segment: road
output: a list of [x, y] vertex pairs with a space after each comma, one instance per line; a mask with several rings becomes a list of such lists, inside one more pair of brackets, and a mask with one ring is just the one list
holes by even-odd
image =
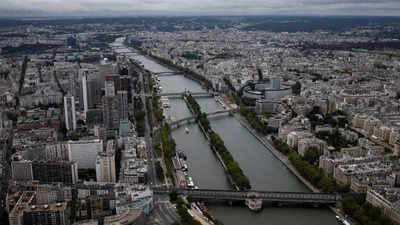
[[[156, 160], [154, 156], [152, 139], [151, 134], [152, 129], [149, 125], [148, 120], [148, 113], [153, 113], [147, 111], [146, 102], [146, 97], [151, 96], [151, 93], [146, 93], [146, 89], [144, 88], [147, 83], [147, 76], [144, 76], [144, 70], [141, 68], [135, 68], [139, 70], [139, 80], [142, 86], [140, 92], [140, 96], [141, 100], [144, 105], [145, 117], [145, 133], [144, 137], [146, 142], [147, 155], [148, 169], [148, 183], [151, 189], [154, 186], [158, 187], [162, 185], [158, 180], [156, 172], [155, 165]], [[146, 222], [147, 225], [162, 225], [171, 224], [176, 222], [180, 222], [180, 217], [175, 208], [171, 203], [168, 196], [161, 197], [154, 194], [153, 199], [155, 206]]]
[[150, 186], [154, 185], [158, 185], [159, 182], [157, 178], [155, 167], [155, 160], [152, 146], [153, 146], [152, 142], [151, 131], [152, 128], [149, 126], [148, 119], [148, 113], [153, 113], [147, 111], [146, 102], [146, 98], [149, 94], [146, 93], [146, 89], [144, 88], [147, 82], [148, 82], [146, 78], [143, 75], [143, 71], [139, 71], [139, 78], [141, 82], [142, 86], [140, 95], [143, 105], [144, 103], [145, 119], [145, 137], [147, 151], [148, 169], [148, 182]]
[[[235, 113], [234, 116], [237, 120], [257, 138], [272, 154], [284, 164], [287, 168], [313, 192], [316, 193], [321, 192], [316, 188], [309, 182], [299, 174], [299, 173], [290, 162], [288, 158], [274, 147], [270, 138], [270, 136], [268, 137], [260, 135], [260, 134], [251, 127], [245, 119], [239, 113]], [[356, 223], [349, 218], [346, 218], [344, 214], [337, 208], [330, 206], [330, 210], [332, 211], [338, 216], [342, 219], [348, 220], [347, 221], [351, 224], [349, 225], [356, 224]]]
[[[141, 99], [144, 104], [145, 116], [145, 139], [147, 148], [148, 170], [148, 182], [151, 187], [162, 185], [161, 184], [157, 177], [155, 166], [156, 158], [155, 160], [153, 149], [152, 138], [151, 133], [153, 128], [149, 126], [148, 113], [153, 113], [148, 111], [146, 104], [146, 98], [149, 94], [144, 92], [146, 91], [145, 85], [148, 83], [147, 76], [143, 76], [143, 72], [140, 72], [139, 78], [142, 82], [143, 87], [141, 89]], [[180, 221], [180, 216], [177, 214], [176, 209], [169, 200], [169, 197], [160, 197], [154, 195], [154, 200], [155, 206], [151, 214], [151, 218], [147, 224], [153, 224], [151, 225], [162, 224], [170, 224]]]
[[[140, 71], [139, 78], [143, 86], [142, 85], [140, 96], [142, 101], [144, 105], [145, 115], [145, 137], [147, 151], [148, 169], [148, 182], [150, 187], [156, 186], [160, 186], [161, 184], [157, 177], [155, 166], [156, 158], [155, 160], [153, 149], [152, 137], [151, 135], [152, 129], [149, 125], [148, 117], [148, 113], [153, 113], [148, 111], [146, 104], [146, 97], [152, 95], [146, 92], [145, 85], [148, 83], [147, 76], [143, 76], [143, 71]], [[147, 223], [148, 225], [170, 224], [180, 221], [180, 217], [177, 213], [175, 208], [170, 202], [168, 197], [164, 198], [158, 196], [154, 196], [154, 200], [155, 206], [153, 210]]]
[[171, 224], [175, 222], [181, 223], [180, 222], [180, 217], [174, 205], [172, 205], [170, 201], [168, 196], [155, 196], [154, 199], [155, 206], [146, 224], [149, 225], [160, 225]]

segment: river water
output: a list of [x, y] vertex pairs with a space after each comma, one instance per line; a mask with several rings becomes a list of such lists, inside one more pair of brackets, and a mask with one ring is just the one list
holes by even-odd
[[[210, 119], [213, 129], [221, 136], [230, 152], [248, 177], [254, 190], [287, 191], [308, 192], [309, 190], [277, 159], [233, 117], [219, 117]], [[257, 213], [252, 212], [245, 206], [209, 205], [210, 212], [227, 225], [262, 225], [337, 225], [334, 214], [328, 209], [306, 208], [284, 208], [264, 207], [262, 211]], [[177, 148], [184, 151], [188, 157], [189, 175], [193, 178], [195, 185], [201, 188], [220, 189], [226, 189], [231, 188], [220, 164], [211, 150], [207, 141], [196, 124], [187, 125], [190, 131], [188, 135], [182, 127], [174, 130], [172, 134], [177, 144]], [[160, 77], [160, 82], [164, 93], [182, 92], [186, 89], [193, 91], [204, 91], [199, 84], [181, 75]], [[184, 101], [180, 99], [170, 99], [171, 108], [167, 109], [167, 114], [175, 119], [183, 118], [191, 115]], [[167, 72], [171, 70], [157, 63], [146, 57], [133, 54], [129, 56], [139, 61], [151, 72]], [[223, 108], [212, 98], [199, 98], [198, 102], [204, 112], [212, 112]]]

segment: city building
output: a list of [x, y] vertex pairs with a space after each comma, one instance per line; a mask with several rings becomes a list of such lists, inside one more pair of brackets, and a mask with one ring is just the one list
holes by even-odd
[[64, 99], [64, 110], [65, 122], [67, 130], [76, 130], [77, 124], [76, 117], [75, 104], [74, 97], [72, 96], [65, 96]]
[[112, 76], [107, 76], [105, 82], [104, 86], [105, 92], [105, 96], [114, 96], [116, 92], [114, 79], [113, 78]]
[[67, 205], [66, 201], [61, 203], [58, 203], [42, 205], [31, 205], [23, 209], [23, 224], [26, 225], [68, 225], [69, 223], [67, 212]]
[[32, 191], [24, 191], [19, 197], [16, 203], [9, 213], [9, 224], [12, 225], [25, 225], [24, 221], [23, 214], [24, 209], [29, 208], [32, 202], [33, 204], [36, 192]]
[[303, 139], [313, 138], [314, 136], [313, 134], [307, 131], [291, 131], [287, 136], [287, 143], [290, 147], [295, 148], [297, 148], [299, 145], [299, 141]]
[[49, 204], [60, 202], [67, 202], [72, 200], [72, 192], [73, 188], [68, 184], [56, 183], [53, 183], [49, 184], [39, 184], [35, 185], [36, 191], [36, 204], [40, 205]]
[[13, 160], [11, 163], [11, 165], [12, 179], [17, 181], [28, 180], [32, 180], [33, 178], [32, 161], [23, 159], [21, 155], [15, 155], [14, 157], [13, 155]]
[[82, 96], [83, 100], [84, 110], [86, 112], [90, 109], [95, 108], [97, 104], [101, 103], [101, 89], [103, 86], [99, 84], [98, 80], [97, 79], [97, 70], [85, 70], [79, 72], [83, 75], [81, 75], [82, 83]]
[[280, 79], [280, 77], [272, 77], [271, 79], [270, 77], [271, 83], [271, 89], [274, 90], [280, 90], [281, 86]]
[[366, 197], [366, 202], [367, 202], [372, 205], [381, 209], [383, 214], [391, 219], [397, 223], [400, 223], [400, 193], [397, 188], [368, 188], [367, 194]]
[[55, 144], [52, 144], [46, 145], [42, 154], [40, 154], [42, 159], [48, 161], [71, 161], [72, 157], [71, 156], [71, 152], [66, 143], [59, 143]]
[[116, 178], [115, 157], [115, 153], [113, 152], [106, 152], [108, 153], [102, 152], [104, 153], [99, 153], [96, 160], [96, 176], [97, 182], [114, 183], [116, 182]]
[[271, 113], [275, 113], [277, 112], [279, 107], [281, 103], [278, 101], [269, 100], [265, 99], [257, 99], [255, 105], [255, 112], [258, 114]]
[[121, 121], [126, 120], [128, 120], [128, 111], [129, 113], [128, 104], [128, 91], [117, 91], [117, 95], [119, 99], [119, 118]]
[[45, 183], [59, 182], [69, 184], [75, 184], [78, 179], [78, 168], [76, 162], [60, 161], [55, 162], [47, 161], [35, 161], [32, 163], [33, 179]]
[[278, 77], [274, 77], [270, 82], [252, 83], [251, 83], [247, 85], [243, 88], [243, 97], [252, 100], [262, 99], [275, 100], [279, 100], [286, 96], [290, 95], [292, 94], [292, 90], [290, 86], [282, 85]]
[[[120, 118], [120, 110], [119, 112], [120, 105], [119, 100], [117, 96], [113, 95], [114, 96], [104, 96], [103, 99], [103, 119], [104, 125], [107, 129], [111, 130], [115, 130], [119, 129]], [[109, 91], [112, 92], [112, 90]]]
[[298, 141], [298, 152], [301, 156], [305, 156], [304, 155], [309, 148], [314, 148], [318, 150], [321, 155], [327, 147], [327, 143], [324, 141], [317, 138], [305, 138]]
[[95, 169], [97, 155], [99, 152], [103, 152], [103, 141], [100, 139], [95, 138], [97, 139], [86, 139], [88, 140], [83, 139], [78, 141], [69, 141], [67, 142], [68, 148], [71, 154], [71, 161], [73, 161], [77, 162], [77, 165], [79, 169]]
[[377, 176], [380, 175], [385, 175], [389, 174], [392, 170], [392, 164], [390, 163], [386, 163], [378, 161], [374, 161], [376, 162], [371, 162], [356, 164], [349, 164], [341, 165], [337, 166], [334, 170], [333, 178], [335, 178], [338, 183], [345, 185], [350, 185], [353, 176], [360, 175], [364, 176], [371, 175]]

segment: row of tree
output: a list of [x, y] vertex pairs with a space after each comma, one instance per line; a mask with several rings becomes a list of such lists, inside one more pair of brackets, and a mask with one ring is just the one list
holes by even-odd
[[320, 108], [318, 106], [314, 106], [312, 110], [306, 114], [306, 117], [310, 120], [312, 127], [313, 131], [317, 125], [321, 125], [328, 124], [333, 127], [340, 127], [345, 128], [348, 123], [348, 122], [343, 111], [336, 111], [332, 113], [325, 114], [321, 112]]
[[199, 104], [197, 102], [193, 97], [191, 94], [187, 94], [189, 95], [186, 95], [186, 99], [190, 105], [190, 106], [193, 111], [195, 115], [200, 115], [201, 113], [201, 108]]
[[159, 106], [159, 96], [155, 93], [153, 93], [152, 98], [153, 111], [155, 118], [158, 122], [162, 122], [163, 118], [163, 111]]
[[200, 81], [205, 84], [206, 87], [207, 85], [207, 88], [212, 89], [212, 82], [203, 76], [189, 69], [175, 64], [171, 61], [167, 59], [162, 58], [154, 55], [149, 55], [155, 58], [162, 63], [167, 65], [168, 66], [178, 69], [180, 71], [184, 72], [195, 79]]
[[145, 116], [144, 105], [140, 98], [135, 98], [134, 103], [134, 115], [136, 123], [136, 130], [139, 137], [143, 137], [145, 132]]
[[251, 187], [250, 182], [248, 178], [243, 172], [239, 165], [233, 158], [231, 154], [226, 147], [223, 140], [222, 139], [218, 134], [211, 130], [208, 130], [208, 134], [210, 138], [210, 145], [218, 152], [227, 168], [227, 172], [232, 178], [236, 185], [242, 190], [247, 190], [251, 189]]
[[182, 224], [176, 222], [171, 225], [182, 225], [180, 224], [187, 225], [201, 225], [201, 223], [193, 218], [188, 212], [188, 207], [190, 207], [190, 205], [186, 205], [182, 199], [174, 196], [174, 200], [173, 200], [176, 204], [177, 213], [180, 215]]
[[171, 132], [169, 128], [165, 123], [161, 128], [161, 133], [160, 131], [162, 149], [164, 154], [164, 159], [167, 170], [167, 173], [168, 177], [173, 178], [173, 171], [174, 169], [172, 161], [172, 157], [174, 157], [176, 153], [176, 144], [174, 139], [170, 136], [170, 132]]
[[253, 110], [243, 106], [240, 107], [240, 112], [242, 116], [244, 116], [248, 123], [258, 132], [265, 135], [278, 132], [277, 131], [277, 129], [269, 126], [261, 121], [257, 116], [256, 112]]
[[146, 107], [148, 114], [147, 113], [148, 119], [149, 127], [152, 128], [154, 124], [152, 110], [151, 112], [150, 100], [149, 98], [151, 97], [146, 97], [145, 101], [146, 103]]
[[373, 206], [365, 201], [365, 195], [356, 195], [358, 196], [347, 197], [342, 200], [342, 207], [345, 213], [350, 216], [357, 222], [364, 225], [393, 225], [393, 223], [387, 216], [383, 215], [382, 211], [378, 208]]
[[218, 152], [227, 168], [227, 172], [232, 178], [235, 184], [242, 190], [246, 190], [251, 189], [250, 182], [248, 178], [243, 172], [239, 165], [233, 158], [230, 152], [226, 147], [224, 142], [220, 136], [212, 130], [212, 128], [206, 114], [201, 112], [200, 106], [197, 102], [191, 95], [187, 95], [186, 98], [189, 105], [193, 110], [197, 116], [197, 120], [206, 132], [210, 139], [210, 143], [211, 147], [215, 149]]
[[164, 174], [163, 169], [161, 165], [160, 161], [156, 161], [156, 164], [155, 164], [157, 176], [160, 181], [163, 181], [164, 179]]
[[319, 169], [319, 168], [303, 158], [292, 149], [285, 143], [280, 140], [275, 138], [273, 141], [275, 148], [284, 154], [287, 155], [291, 163], [301, 175], [313, 185], [324, 192], [331, 193], [345, 193], [349, 191], [349, 187], [347, 184], [346, 186], [338, 184], [334, 179], [324, 174], [323, 170]]

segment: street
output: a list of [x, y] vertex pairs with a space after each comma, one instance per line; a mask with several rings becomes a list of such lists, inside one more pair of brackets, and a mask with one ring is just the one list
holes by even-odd
[[[168, 197], [162, 196], [158, 196], [154, 195], [153, 199], [155, 206], [152, 212], [151, 212], [149, 220], [146, 224], [151, 225], [171, 224], [180, 221], [180, 216], [177, 214], [176, 209], [170, 202]], [[162, 183], [158, 180], [155, 167], [155, 159], [153, 149], [152, 137], [151, 135], [152, 129], [149, 125], [148, 117], [148, 113], [153, 113], [148, 111], [146, 106], [142, 108], [144, 108], [145, 112], [145, 135], [144, 137], [146, 142], [148, 166], [148, 183], [150, 187], [156, 186], [160, 186]], [[139, 71], [139, 76], [142, 86], [140, 95], [141, 101], [145, 104], [147, 96], [151, 96], [151, 93], [146, 93], [145, 85], [148, 83], [147, 76], [143, 76], [143, 71]]]

